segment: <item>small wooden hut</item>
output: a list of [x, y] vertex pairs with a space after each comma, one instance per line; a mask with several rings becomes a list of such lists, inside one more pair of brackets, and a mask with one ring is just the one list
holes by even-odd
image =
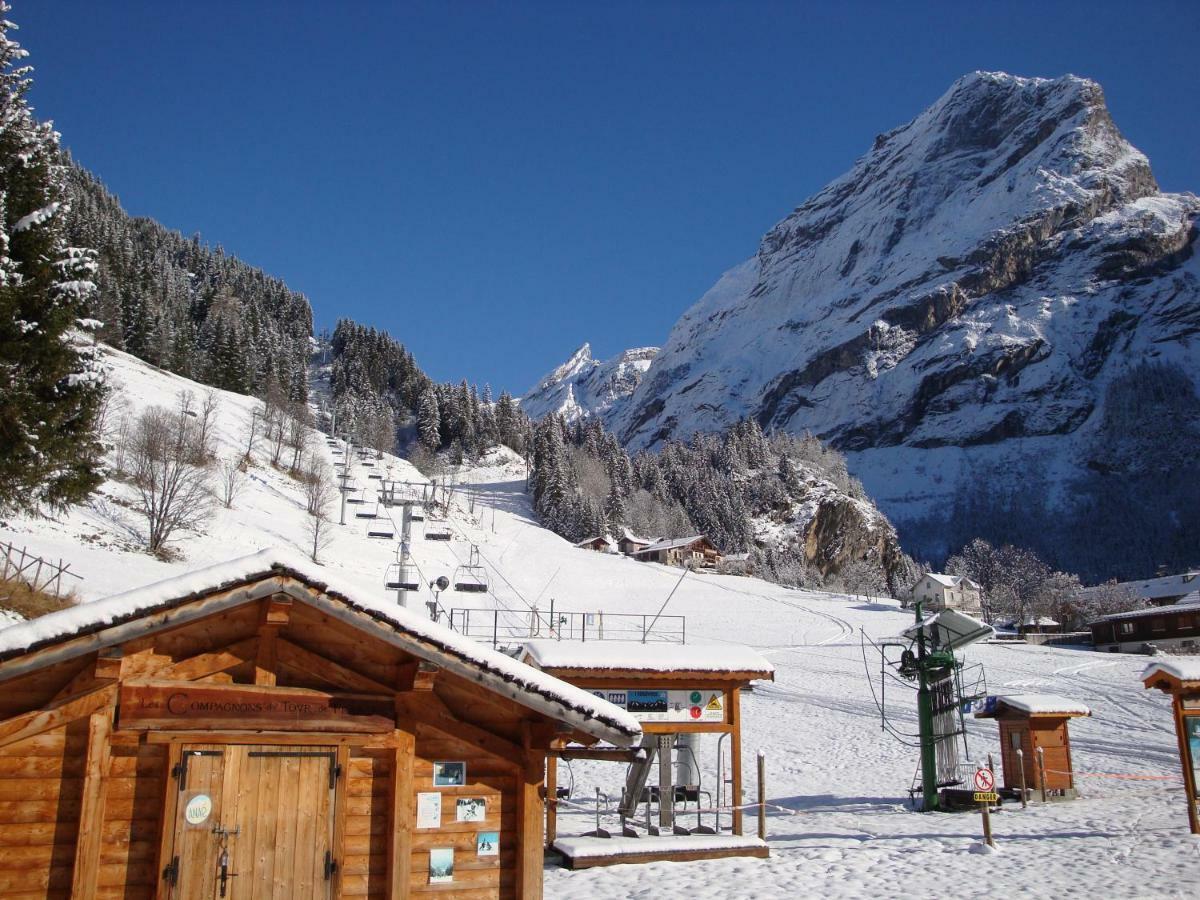
[[643, 562], [657, 562], [665, 565], [682, 566], [691, 566], [699, 568], [713, 568], [720, 564], [722, 557], [715, 545], [704, 534], [689, 537], [663, 540], [650, 545], [634, 553], [635, 558]]
[[[674, 797], [672, 748], [680, 737], [702, 734], [728, 735], [731, 791], [727, 799], [734, 838], [743, 839], [743, 799], [741, 691], [757, 680], [774, 680], [774, 667], [753, 649], [735, 644], [689, 645], [611, 641], [584, 642], [536, 640], [523, 645], [522, 660], [623, 709], [639, 721], [644, 733], [642, 749], [658, 755], [658, 798]], [[573, 738], [566, 734], [557, 740], [547, 762], [547, 798], [552, 798], [547, 813], [547, 842], [563, 854], [567, 868], [662, 860], [680, 861], [728, 856], [766, 857], [767, 845], [755, 839], [697, 842], [691, 848], [686, 838], [665, 849], [660, 838], [616, 853], [602, 838], [557, 840], [556, 801], [556, 760], [561, 758], [608, 759], [630, 762], [629, 754], [570, 747]], [[672, 803], [659, 803], [659, 826], [669, 835], [672, 828]]]
[[610, 551], [611, 547], [611, 543], [605, 536], [595, 536], [576, 543], [576, 547], [593, 551], [606, 553]]
[[[1070, 799], [1076, 796], [1068, 727], [1070, 718], [1090, 715], [1090, 709], [1085, 704], [1055, 695], [1026, 694], [997, 697], [975, 714], [975, 718], [995, 718], [998, 722], [1005, 790], [1019, 792], [1023, 785], [1029, 790], [1058, 799]], [[1021, 771], [1023, 759], [1024, 781]]]
[[255, 898], [412, 897], [435, 893], [471, 898], [542, 897], [544, 761], [552, 740], [566, 733], [623, 746], [638, 742], [641, 728], [627, 712], [356, 588], [330, 582], [330, 572], [286, 551], [264, 552], [0, 630], [0, 895], [7, 898]]
[[1200, 745], [1200, 658], [1162, 657], [1149, 664], [1141, 675], [1147, 689], [1158, 688], [1171, 696], [1188, 810], [1190, 829], [1193, 834], [1200, 834]]

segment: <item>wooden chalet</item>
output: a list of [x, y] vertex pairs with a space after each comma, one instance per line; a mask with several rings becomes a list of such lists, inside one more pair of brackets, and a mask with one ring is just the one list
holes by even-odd
[[1019, 794], [1022, 787], [1045, 799], [1071, 799], [1077, 796], [1067, 723], [1071, 718], [1091, 715], [1089, 708], [1082, 703], [1054, 695], [1027, 694], [997, 697], [982, 710], [975, 713], [975, 718], [993, 718], [998, 721], [1005, 791]]
[[[742, 804], [743, 798], [741, 690], [758, 680], [774, 680], [774, 667], [752, 649], [729, 643], [720, 646], [606, 641], [584, 642], [537, 640], [525, 643], [520, 658], [543, 671], [617, 705], [638, 720], [643, 730], [644, 784], [652, 766], [658, 773], [657, 797], [673, 797], [681, 786], [673, 784], [672, 752], [681, 738], [701, 734], [728, 735], [730, 771], [726, 773], [731, 789], [726, 799], [733, 835], [683, 837], [665, 847], [666, 838], [647, 839], [623, 852], [613, 852], [611, 840], [599, 837], [557, 839], [557, 759], [614, 759], [623, 763], [634, 761], [630, 754], [579, 747], [568, 734], [557, 739], [547, 762], [547, 844], [561, 853], [568, 868], [664, 860], [682, 861], [733, 856], [767, 857], [766, 840], [744, 837]], [[674, 827], [673, 804], [660, 802], [658, 829], [670, 836]]]
[[656, 562], [667, 565], [706, 568], [716, 567], [722, 560], [721, 554], [708, 538], [702, 534], [683, 538], [662, 540], [634, 553], [635, 558], [644, 562]]
[[639, 537], [630, 533], [626, 528], [617, 542], [619, 552], [628, 556], [632, 556], [656, 542], [653, 540]]
[[1149, 664], [1141, 674], [1146, 689], [1159, 689], [1171, 696], [1181, 764], [1190, 829], [1193, 834], [1200, 835], [1200, 658], [1168, 657], [1164, 656]]
[[1174, 604], [1108, 615], [1090, 623], [1093, 643], [1097, 649], [1113, 652], [1145, 652], [1148, 643], [1160, 649], [1178, 648], [1188, 651], [1200, 646], [1200, 592], [1186, 596]]
[[157, 898], [161, 900], [403, 898], [438, 894], [463, 898], [540, 898], [542, 893], [544, 759], [557, 738], [636, 745], [641, 727], [624, 711], [390, 603], [329, 582], [329, 572], [285, 551], [268, 551], [0, 630], [0, 896], [7, 898]]
[[606, 553], [610, 551], [612, 544], [605, 536], [595, 536], [576, 543], [576, 547], [593, 551]]

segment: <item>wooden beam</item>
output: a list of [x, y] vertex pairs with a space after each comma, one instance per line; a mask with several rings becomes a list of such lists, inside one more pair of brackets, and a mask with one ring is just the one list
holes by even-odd
[[277, 659], [280, 664], [305, 671], [332, 685], [354, 691], [374, 694], [393, 695], [395, 690], [334, 661], [312, 652], [280, 636], [276, 641], [276, 651]]
[[181, 660], [165, 669], [151, 673], [154, 680], [182, 681], [193, 681], [235, 668], [257, 657], [259, 636], [253, 636], [228, 646]]
[[395, 732], [396, 746], [391, 758], [390, 799], [390, 829], [387, 850], [388, 898], [402, 898], [408, 896], [410, 890], [412, 846], [412, 835], [415, 825], [414, 815], [415, 797], [414, 772], [415, 750], [415, 736], [411, 731], [399, 729]]
[[283, 732], [263, 729], [251, 731], [212, 731], [204, 730], [169, 732], [151, 731], [139, 736], [148, 744], [183, 745], [201, 743], [230, 744], [272, 744], [293, 746], [300, 745], [335, 745], [387, 749], [395, 744], [391, 733], [355, 733]]
[[277, 679], [277, 643], [278, 627], [271, 625], [262, 625], [259, 629], [254, 665], [254, 684], [261, 686], [275, 687]]
[[113, 708], [109, 707], [90, 716], [84, 780], [82, 790], [78, 837], [76, 844], [71, 897], [81, 900], [95, 896], [99, 872], [106, 791], [111, 759], [110, 737], [113, 719]]
[[541, 900], [542, 896], [544, 844], [544, 809], [542, 799], [543, 772], [544, 756], [535, 752], [526, 755], [517, 786], [518, 826], [518, 843], [516, 896], [521, 900]]
[[637, 761], [644, 758], [644, 752], [639, 749], [596, 749], [575, 747], [573, 748], [558, 748], [550, 749], [547, 754], [548, 764], [553, 763], [558, 759], [571, 760], [590, 760], [629, 763]]
[[545, 815], [546, 819], [544, 844], [547, 848], [552, 846], [557, 837], [557, 810], [558, 806], [557, 789], [557, 770], [558, 756], [553, 750], [546, 760], [545, 795]]
[[0, 748], [88, 716], [107, 706], [114, 706], [118, 689], [116, 684], [110, 684], [56, 706], [32, 711], [12, 718], [0, 724]]
[[282, 593], [273, 595], [264, 601], [260, 621], [262, 625], [281, 627], [289, 624], [293, 600], [289, 595]]
[[334, 875], [332, 897], [341, 897], [343, 882], [345, 875], [345, 860], [346, 856], [345, 845], [348, 792], [347, 788], [350, 778], [350, 748], [343, 743], [336, 749], [336, 763], [341, 777], [335, 793], [333, 816], [334, 820], [333, 833], [332, 854], [338, 865]]
[[471, 744], [500, 759], [519, 767], [525, 755], [524, 748], [506, 738], [457, 718], [433, 691], [419, 694], [399, 694], [396, 699], [398, 717], [404, 716], [438, 731], [452, 738]]
[[412, 690], [417, 691], [433, 691], [436, 679], [441, 670], [437, 665], [422, 661], [418, 663], [413, 682]]

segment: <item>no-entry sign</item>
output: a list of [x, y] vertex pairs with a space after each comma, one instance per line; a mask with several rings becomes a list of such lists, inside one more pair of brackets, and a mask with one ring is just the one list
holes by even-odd
[[995, 778], [993, 773], [984, 767], [976, 771], [974, 775], [974, 783], [976, 791], [983, 792], [992, 792], [995, 785]]

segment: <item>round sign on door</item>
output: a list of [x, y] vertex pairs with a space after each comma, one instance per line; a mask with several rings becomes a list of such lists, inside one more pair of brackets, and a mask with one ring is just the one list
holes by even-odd
[[204, 824], [211, 815], [213, 805], [211, 797], [205, 794], [198, 794], [189, 799], [184, 809], [184, 817], [187, 824], [197, 826]]

